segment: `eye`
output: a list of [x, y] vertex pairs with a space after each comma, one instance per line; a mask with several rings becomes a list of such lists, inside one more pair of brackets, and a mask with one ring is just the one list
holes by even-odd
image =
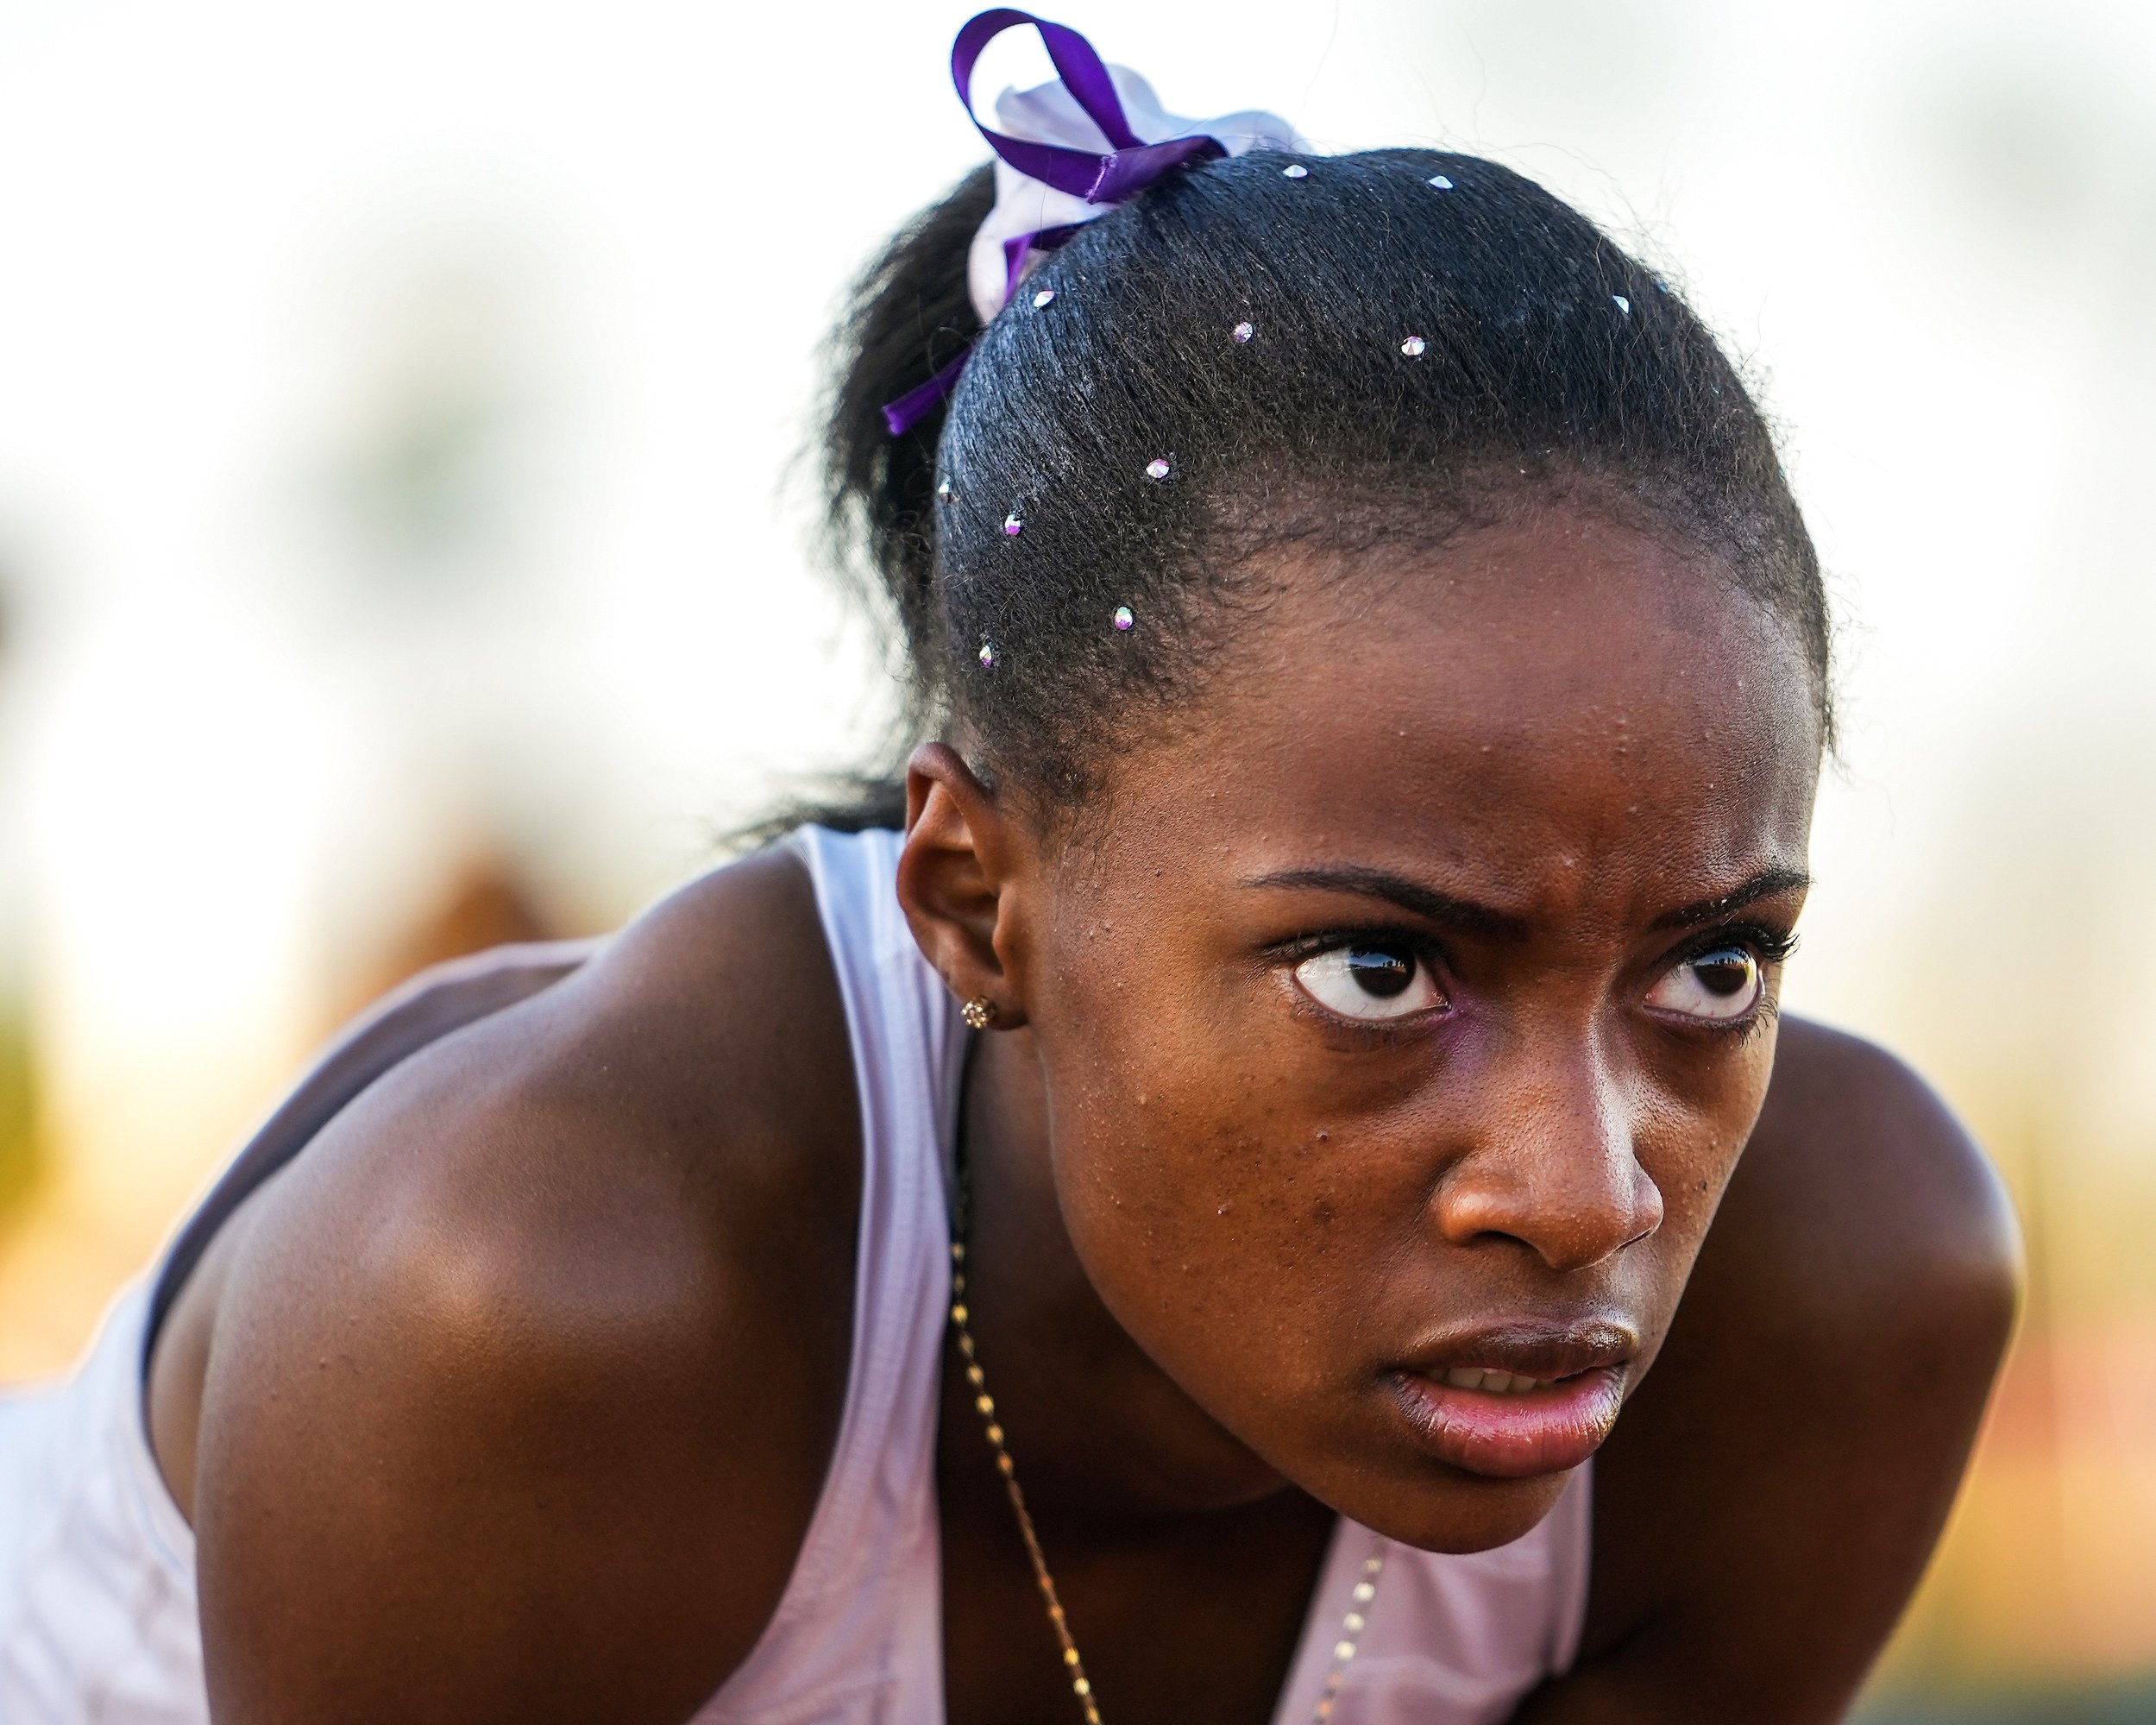
[[1443, 1003], [1443, 997], [1428, 967], [1412, 947], [1404, 945], [1355, 943], [1330, 948], [1299, 963], [1292, 973], [1300, 986], [1319, 1004], [1343, 1017], [1367, 1022], [1394, 1020], [1421, 1012]]
[[1696, 954], [1683, 960], [1663, 976], [1647, 996], [1647, 1004], [1667, 1012], [1708, 1022], [1728, 1022], [1744, 1017], [1757, 1004], [1764, 988], [1758, 957], [1744, 946], [1729, 946]]

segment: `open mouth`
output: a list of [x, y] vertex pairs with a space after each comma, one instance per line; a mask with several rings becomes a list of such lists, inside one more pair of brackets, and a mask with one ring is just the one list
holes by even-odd
[[1422, 1445], [1439, 1459], [1466, 1471], [1496, 1478], [1527, 1478], [1569, 1470], [1586, 1462], [1606, 1439], [1622, 1407], [1626, 1372], [1619, 1366], [1601, 1366], [1554, 1379], [1538, 1379], [1492, 1369], [1452, 1368], [1437, 1376], [1403, 1369], [1392, 1374], [1396, 1394]]
[[1427, 1350], [1416, 1363], [1398, 1365], [1388, 1373], [1395, 1399], [1420, 1447], [1450, 1466], [1490, 1478], [1530, 1478], [1569, 1470], [1586, 1462], [1606, 1439], [1622, 1407], [1635, 1344], [1630, 1335], [1598, 1326], [1586, 1334], [1489, 1333]]
[[1450, 1369], [1443, 1373], [1440, 1381], [1449, 1387], [1505, 1395], [1516, 1395], [1546, 1388], [1559, 1380], [1553, 1378], [1533, 1378], [1498, 1369], [1461, 1367]]

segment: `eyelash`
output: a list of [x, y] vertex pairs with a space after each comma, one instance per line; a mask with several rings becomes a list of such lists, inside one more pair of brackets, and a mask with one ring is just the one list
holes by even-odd
[[[1419, 958], [1443, 962], [1443, 950], [1435, 940], [1423, 932], [1382, 925], [1326, 929], [1290, 938], [1267, 948], [1264, 955], [1269, 963], [1297, 964], [1323, 952], [1353, 945], [1395, 945], [1411, 947]], [[1725, 924], [1700, 935], [1672, 960], [1678, 963], [1737, 944], [1752, 948], [1763, 966], [1784, 963], [1798, 947], [1798, 936], [1757, 923]]]
[[1375, 926], [1329, 929], [1290, 938], [1265, 950], [1267, 963], [1292, 966], [1323, 953], [1351, 946], [1399, 947], [1411, 950], [1418, 960], [1436, 967], [1443, 963], [1443, 951], [1429, 935], [1397, 927]]
[[[1442, 979], [1445, 966], [1443, 947], [1426, 933], [1380, 925], [1329, 929], [1293, 937], [1266, 949], [1267, 965], [1292, 967], [1322, 953], [1352, 945], [1405, 946]], [[1785, 963], [1799, 945], [1796, 934], [1752, 922], [1728, 923], [1700, 935], [1668, 962], [1682, 963], [1733, 945], [1751, 949], [1763, 970]], [[1763, 997], [1760, 1006], [1741, 1019], [1693, 1027], [1691, 1032], [1743, 1042], [1760, 1032], [1776, 1016], [1775, 1002]], [[1326, 1017], [1369, 1041], [1397, 1041], [1402, 1027], [1392, 1024], [1362, 1024], [1327, 1013]]]
[[1687, 1026], [1681, 1034], [1719, 1040], [1739, 1046], [1750, 1042], [1778, 1017], [1778, 1004], [1772, 997], [1763, 994], [1759, 1002], [1744, 1017], [1726, 1022], [1703, 1022]]
[[[1735, 946], [1751, 948], [1764, 971], [1784, 963], [1799, 944], [1796, 934], [1755, 923], [1726, 924], [1700, 935], [1670, 962], [1687, 963], [1706, 954]], [[1701, 1023], [1686, 1027], [1686, 1035], [1711, 1036], [1740, 1045], [1763, 1031], [1778, 1015], [1778, 1002], [1763, 990], [1758, 1004], [1742, 1018], [1719, 1023]]]
[[1772, 929], [1760, 923], [1725, 924], [1700, 936], [1684, 948], [1676, 961], [1682, 962], [1735, 945], [1751, 948], [1763, 967], [1784, 963], [1797, 947], [1798, 937], [1793, 933]]
[[1796, 950], [1796, 935], [1768, 927], [1765, 922], [1723, 922], [1694, 939], [1684, 950], [1684, 957], [1698, 957], [1703, 953], [1719, 953], [1725, 947], [1751, 947], [1763, 964], [1779, 964]]
[[[1263, 958], [1266, 966], [1287, 971], [1320, 954], [1351, 946], [1399, 947], [1408, 950], [1439, 979], [1438, 986], [1449, 1000], [1449, 991], [1444, 983], [1445, 961], [1442, 947], [1426, 933], [1392, 924], [1331, 929], [1291, 938], [1265, 949]], [[1323, 1023], [1330, 1035], [1366, 1048], [1395, 1046], [1428, 1027], [1426, 1019], [1361, 1021], [1342, 1017], [1295, 989], [1298, 1013], [1308, 1013]]]

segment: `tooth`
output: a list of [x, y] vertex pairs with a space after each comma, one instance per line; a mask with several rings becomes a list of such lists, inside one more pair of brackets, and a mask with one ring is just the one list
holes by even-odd
[[1520, 1381], [1511, 1374], [1503, 1372], [1493, 1372], [1486, 1378], [1486, 1385], [1499, 1394], [1511, 1394], [1516, 1392]]
[[1481, 1387], [1485, 1375], [1480, 1369], [1472, 1368], [1454, 1368], [1445, 1373], [1445, 1381], [1449, 1386], [1467, 1389], [1475, 1389]]

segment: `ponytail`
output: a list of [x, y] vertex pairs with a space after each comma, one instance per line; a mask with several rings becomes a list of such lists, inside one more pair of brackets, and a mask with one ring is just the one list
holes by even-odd
[[[984, 165], [963, 179], [946, 198], [915, 217], [855, 282], [840, 321], [838, 345], [845, 356], [831, 390], [824, 466], [829, 523], [842, 569], [881, 587], [911, 645], [926, 626], [934, 561], [936, 450], [946, 409], [940, 403], [904, 434], [892, 436], [883, 407], [925, 382], [979, 335], [982, 326], [967, 293], [967, 249], [994, 201], [992, 171]], [[916, 702], [926, 692], [908, 687]], [[871, 567], [858, 567], [863, 551]]]

